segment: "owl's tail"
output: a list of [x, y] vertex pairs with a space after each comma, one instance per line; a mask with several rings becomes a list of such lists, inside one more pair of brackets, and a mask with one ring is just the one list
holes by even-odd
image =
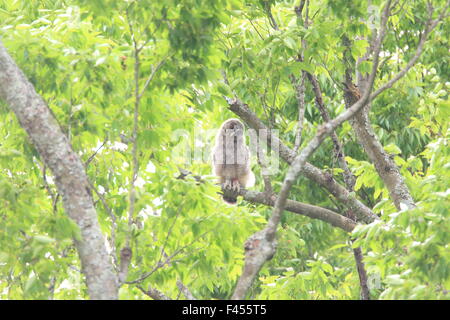
[[223, 196], [223, 200], [228, 204], [232, 205], [236, 205], [237, 203], [237, 199], [236, 197], [232, 198], [234, 197], [226, 197], [224, 194]]
[[224, 189], [226, 190], [222, 190], [223, 194], [222, 196], [224, 201], [228, 204], [232, 205], [236, 205], [237, 201], [237, 194], [231, 190], [230, 190]]

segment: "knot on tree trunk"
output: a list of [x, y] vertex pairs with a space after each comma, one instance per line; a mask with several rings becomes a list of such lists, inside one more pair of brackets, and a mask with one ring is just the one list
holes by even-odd
[[244, 245], [246, 259], [255, 259], [262, 258], [266, 260], [271, 260], [274, 254], [275, 254], [277, 243], [275, 239], [271, 239], [268, 236], [268, 230], [264, 229], [258, 232], [257, 232], [248, 238]]

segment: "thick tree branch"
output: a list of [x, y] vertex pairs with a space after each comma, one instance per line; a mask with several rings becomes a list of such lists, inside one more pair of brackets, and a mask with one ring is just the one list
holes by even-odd
[[186, 286], [179, 280], [178, 279], [176, 283], [178, 288], [183, 294], [187, 300], [197, 300]]
[[372, 71], [369, 77], [367, 90], [361, 99], [348, 109], [334, 119], [328, 122], [319, 128], [315, 136], [293, 161], [287, 172], [278, 197], [276, 200], [272, 214], [267, 224], [266, 228], [256, 233], [248, 239], [245, 247], [246, 251], [245, 258], [244, 270], [238, 282], [234, 293], [232, 299], [240, 299], [244, 298], [254, 279], [265, 262], [272, 258], [276, 249], [276, 243], [275, 236], [277, 228], [281, 219], [282, 212], [284, 211], [290, 190], [305, 164], [308, 157], [317, 149], [327, 136], [337, 128], [340, 124], [349, 119], [365, 105], [368, 101], [371, 89], [373, 85], [378, 66], [379, 54], [386, 31], [386, 25], [389, 14], [391, 0], [388, 0], [382, 13], [380, 36], [376, 42]]
[[146, 295], [150, 297], [154, 300], [172, 300], [171, 298], [166, 295], [162, 292], [156, 289], [149, 286], [148, 285], [148, 289], [146, 290], [140, 286], [137, 286], [138, 289]]
[[[384, 149], [373, 129], [371, 125], [368, 113], [370, 108], [366, 108], [365, 112], [360, 112], [352, 119], [351, 124], [356, 133], [356, 137], [363, 147], [378, 173], [389, 191], [390, 197], [399, 211], [402, 204], [411, 209], [415, 207], [415, 203], [398, 167], [394, 161]], [[432, 15], [435, 9], [429, 4], [429, 17], [425, 25], [424, 31], [421, 35], [414, 55], [404, 68], [378, 89], [370, 96], [369, 101], [371, 101], [384, 91], [392, 87], [394, 83], [402, 78], [413, 66], [417, 62], [423, 51], [424, 45], [428, 36], [432, 31], [444, 17], [448, 9], [450, 2], [449, 0], [446, 6], [437, 18], [433, 20]], [[359, 92], [354, 92], [358, 90], [351, 82], [351, 76], [346, 81], [346, 85], [349, 90], [344, 91], [346, 106], [349, 107], [358, 99]], [[359, 87], [363, 92], [367, 91], [368, 79], [364, 77], [360, 76], [358, 80]], [[348, 64], [346, 74], [352, 74], [351, 67]]]
[[[330, 136], [333, 142], [334, 148], [334, 152], [340, 166], [344, 170], [343, 175], [344, 181], [349, 191], [353, 191], [353, 187], [355, 183], [355, 177], [351, 172], [345, 159], [345, 155], [343, 147], [338, 138], [336, 132], [332, 132]], [[317, 79], [313, 74], [307, 73], [307, 76], [312, 86], [315, 97], [315, 101], [324, 122], [329, 122], [330, 118], [329, 114], [323, 102], [322, 94], [319, 83]]]
[[[334, 152], [340, 166], [343, 171], [343, 178], [348, 190], [353, 191], [355, 182], [355, 178], [348, 166], [342, 146], [335, 131], [330, 135], [334, 145]], [[361, 293], [361, 298], [364, 300], [370, 300], [370, 292], [367, 283], [367, 274], [364, 266], [362, 250], [358, 247], [353, 249], [353, 251], [356, 263], [360, 281]], [[323, 103], [322, 94], [319, 83], [316, 77], [308, 73], [308, 78], [312, 85], [315, 96], [316, 103], [319, 109], [323, 119], [326, 122], [330, 121], [330, 117]], [[352, 211], [348, 209], [347, 214], [348, 218], [354, 219], [354, 215]]]
[[361, 299], [364, 300], [370, 300], [370, 291], [368, 285], [368, 278], [363, 259], [362, 249], [359, 247], [353, 249], [353, 253], [355, 258], [356, 264], [357, 269], [359, 277], [361, 290], [360, 289]]
[[[317, 219], [323, 221], [348, 232], [352, 232], [352, 231], [356, 225], [356, 223], [350, 219], [331, 210], [325, 208], [304, 203], [292, 200], [287, 200], [285, 210], [314, 219]], [[243, 198], [245, 200], [249, 202], [273, 207], [277, 199], [277, 195], [268, 195], [264, 192], [258, 192], [245, 189], [241, 189], [239, 193]]]
[[[114, 264], [117, 268], [118, 264], [118, 260], [116, 250], [116, 232], [117, 226], [116, 217], [112, 209], [108, 204], [105, 198], [91, 182], [89, 181], [90, 188], [94, 191], [100, 200], [104, 208], [107, 212], [110, 218], [111, 222], [111, 233], [109, 241], [110, 242], [111, 250], [111, 255], [113, 259], [114, 263]], [[120, 281], [120, 276], [119, 278], [119, 283]]]
[[[358, 221], [361, 221], [369, 223], [378, 218], [370, 209], [361, 202], [349, 191], [334, 180], [332, 176], [309, 163], [307, 161], [302, 170], [302, 174], [309, 179], [313, 181], [328, 191], [348, 208], [354, 211], [358, 217]], [[248, 126], [258, 131], [259, 130], [267, 132], [268, 143], [278, 147], [281, 158], [289, 164], [291, 164], [296, 154], [282, 142], [256, 115], [249, 107], [237, 98], [233, 99], [226, 98], [229, 105], [229, 109], [242, 119]]]
[[[276, 245], [275, 233], [280, 217], [282, 211], [278, 208], [278, 216], [274, 217], [273, 213], [268, 223], [266, 228], [249, 237], [244, 246], [245, 252], [245, 262], [243, 271], [239, 279], [231, 299], [236, 300], [240, 300], [245, 298], [247, 292], [264, 263], [272, 258], [275, 253], [277, 244]], [[346, 231], [351, 232], [355, 226], [355, 222], [330, 210], [323, 208], [285, 199], [285, 209], [295, 213], [301, 214], [315, 219], [319, 219], [327, 222]], [[280, 201], [275, 195], [268, 197], [266, 193], [259, 193], [242, 189], [240, 193], [246, 201], [274, 206]], [[280, 193], [280, 195], [285, 197], [288, 195]]]
[[[345, 158], [345, 155], [343, 147], [335, 131], [331, 133], [331, 137], [334, 147], [334, 153], [335, 157], [338, 161], [340, 167], [343, 171], [343, 176], [346, 187], [350, 192], [354, 192], [355, 177], [352, 173]], [[362, 251], [360, 247], [352, 249], [356, 263], [360, 281], [361, 297], [364, 300], [370, 300], [370, 292], [367, 283], [367, 275], [364, 264]], [[324, 121], [327, 122], [331, 119], [327, 110], [324, 104], [321, 89], [317, 77], [304, 71], [302, 72], [307, 74], [307, 76], [312, 86], [315, 98], [315, 101], [318, 108]], [[352, 210], [347, 209], [346, 216], [356, 221], [354, 214]], [[307, 17], [305, 24], [307, 27]], [[372, 52], [372, 48], [367, 52]], [[296, 10], [298, 16], [299, 14]], [[300, 15], [301, 17], [301, 10]]]
[[288, 194], [294, 182], [300, 173], [308, 157], [317, 149], [327, 136], [333, 132], [340, 124], [349, 119], [359, 111], [368, 101], [371, 89], [372, 88], [377, 71], [379, 58], [379, 54], [386, 31], [386, 25], [389, 14], [391, 0], [388, 0], [383, 11], [381, 22], [382, 26], [381, 27], [380, 35], [375, 46], [374, 59], [371, 73], [369, 77], [367, 89], [362, 98], [358, 100], [355, 104], [334, 119], [326, 123], [319, 128], [315, 136], [293, 161], [289, 168], [283, 183], [280, 194], [276, 202], [272, 216], [268, 224], [269, 232], [267, 237], [271, 238], [275, 236], [276, 228], [281, 218], [281, 214], [284, 209]]
[[[336, 132], [332, 132], [330, 136], [333, 142], [335, 156], [338, 161], [340, 167], [343, 171], [343, 176], [345, 184], [348, 190], [352, 192], [354, 191], [355, 177], [351, 171], [345, 158], [345, 155], [343, 147], [337, 136]], [[370, 292], [367, 283], [367, 275], [364, 264], [362, 251], [360, 247], [352, 249], [354, 256], [360, 281], [361, 297], [364, 300], [370, 300]], [[308, 72], [307, 76], [312, 86], [315, 97], [316, 104], [325, 123], [330, 121], [330, 116], [323, 102], [322, 92], [317, 78]], [[355, 220], [354, 214], [352, 210], [347, 210], [345, 215], [349, 218]]]
[[[313, 219], [321, 220], [350, 233], [357, 224], [352, 220], [331, 210], [321, 207], [292, 200], [287, 200], [286, 209], [291, 212], [309, 217]], [[278, 197], [274, 194], [266, 191], [262, 192], [253, 191], [243, 188], [241, 188], [238, 195], [242, 196], [245, 201], [256, 204], [260, 204], [273, 207]], [[193, 172], [182, 169], [184, 173], [178, 178], [182, 179]], [[192, 175], [200, 184], [204, 182], [200, 176]]]
[[118, 295], [117, 279], [100, 230], [87, 178], [82, 161], [72, 149], [70, 144], [50, 110], [31, 84], [9, 55], [0, 41], [0, 97], [5, 100], [17, 117], [21, 125], [25, 129], [45, 164], [52, 170], [57, 188], [62, 197], [65, 210], [70, 218], [74, 220], [80, 229], [81, 239], [74, 240], [86, 279], [90, 299], [117, 299]]

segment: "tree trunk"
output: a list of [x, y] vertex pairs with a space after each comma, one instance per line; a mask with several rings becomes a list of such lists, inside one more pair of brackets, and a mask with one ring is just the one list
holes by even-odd
[[16, 115], [21, 125], [25, 129], [45, 164], [52, 170], [58, 190], [62, 196], [64, 208], [70, 218], [74, 220], [80, 229], [81, 239], [75, 240], [75, 244], [82, 264], [82, 270], [86, 277], [88, 291], [91, 299], [118, 299], [118, 293], [117, 279], [105, 245], [105, 241], [100, 229], [89, 186], [88, 179], [81, 160], [73, 150], [66, 136], [44, 101], [36, 92], [33, 86], [14, 62], [0, 41], [0, 98], [4, 99], [11, 109]]
[[[376, 170], [388, 189], [390, 196], [398, 210], [402, 209], [400, 205], [402, 202], [409, 210], [415, 207], [414, 201], [406, 184], [395, 162], [384, 149], [374, 132], [369, 119], [370, 104], [368, 104], [350, 120], [350, 122], [356, 134], [357, 140], [363, 147], [369, 158], [374, 165]], [[358, 88], [347, 80], [347, 88], [344, 93], [346, 107], [349, 107], [359, 99], [360, 92]], [[361, 78], [359, 83], [362, 93], [365, 89], [365, 81]]]

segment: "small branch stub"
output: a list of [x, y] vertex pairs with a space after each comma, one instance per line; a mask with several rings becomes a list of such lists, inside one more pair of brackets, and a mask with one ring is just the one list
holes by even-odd
[[257, 232], [248, 238], [244, 245], [245, 253], [245, 263], [243, 272], [237, 284], [234, 292], [231, 298], [233, 300], [239, 300], [244, 299], [248, 288], [250, 287], [265, 261], [272, 259], [276, 251], [277, 242], [275, 238], [268, 240], [269, 229], [267, 228]]

